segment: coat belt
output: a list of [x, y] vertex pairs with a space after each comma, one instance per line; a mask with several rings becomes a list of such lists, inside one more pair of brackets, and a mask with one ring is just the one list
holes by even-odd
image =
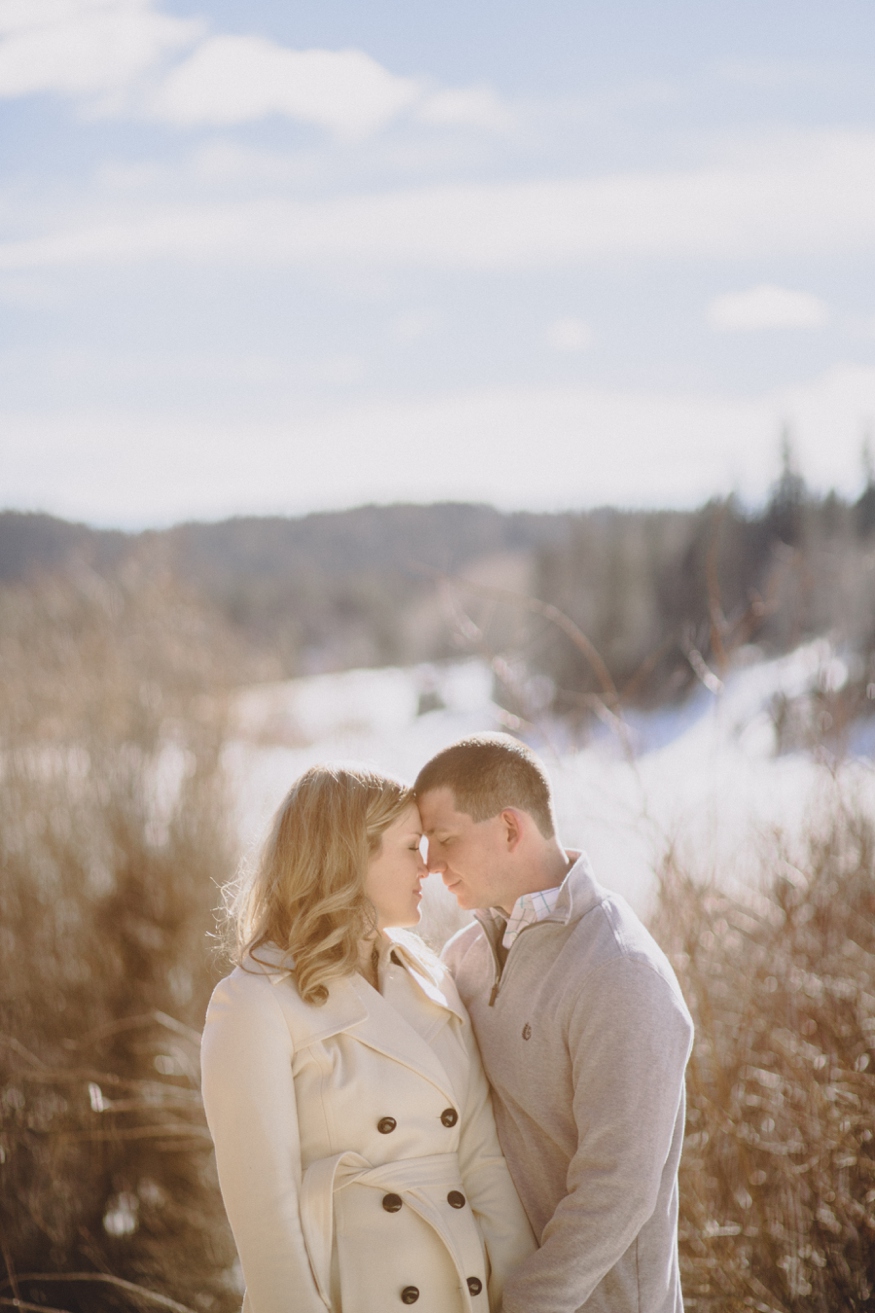
[[459, 1278], [460, 1293], [466, 1313], [473, 1313], [464, 1264], [454, 1235], [434, 1201], [434, 1191], [459, 1186], [461, 1181], [457, 1155], [452, 1153], [401, 1159], [374, 1167], [358, 1153], [348, 1152], [313, 1161], [304, 1172], [300, 1200], [300, 1208], [303, 1236], [314, 1278], [326, 1308], [331, 1309], [330, 1286], [331, 1259], [334, 1236], [333, 1195], [353, 1184], [400, 1193], [406, 1202], [440, 1237], [453, 1261]]

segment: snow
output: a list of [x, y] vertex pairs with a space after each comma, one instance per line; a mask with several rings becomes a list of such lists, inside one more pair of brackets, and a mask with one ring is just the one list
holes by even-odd
[[[544, 721], [524, 736], [543, 757], [554, 784], [559, 833], [567, 847], [587, 849], [600, 881], [623, 895], [645, 916], [653, 904], [660, 861], [669, 848], [698, 878], [714, 879], [724, 887], [742, 887], [757, 879], [764, 842], [778, 830], [791, 836], [827, 817], [838, 796], [855, 796], [864, 807], [875, 805], [875, 774], [870, 757], [851, 757], [840, 763], [800, 751], [779, 756], [770, 706], [777, 695], [797, 699], [817, 689], [838, 689], [848, 676], [846, 663], [824, 638], [775, 660], [763, 660], [755, 650], [744, 653], [716, 693], [702, 687], [684, 704], [628, 714], [623, 739], [603, 728], [583, 747], [569, 746], [562, 726]], [[508, 727], [508, 716], [492, 699], [492, 675], [485, 663], [473, 660], [438, 666], [351, 671], [248, 688], [235, 701], [233, 735], [225, 755], [243, 848], [255, 848], [292, 781], [310, 764], [328, 760], [358, 761], [411, 781], [430, 755], [466, 734]], [[426, 886], [426, 918], [448, 931], [463, 920], [436, 876]], [[851, 741], [871, 750], [872, 719], [861, 722]]]

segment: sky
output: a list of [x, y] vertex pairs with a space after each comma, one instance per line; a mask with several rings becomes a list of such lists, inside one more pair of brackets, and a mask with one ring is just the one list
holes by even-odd
[[732, 493], [756, 505], [777, 476], [782, 433], [811, 487], [856, 496], [863, 482], [863, 447], [875, 425], [875, 16], [870, 0], [727, 0], [720, 5], [688, 0], [483, 0], [301, 0], [0, 0], [0, 505], [130, 528], [239, 514], [291, 514], [370, 502], [476, 500], [516, 509], [692, 505]]

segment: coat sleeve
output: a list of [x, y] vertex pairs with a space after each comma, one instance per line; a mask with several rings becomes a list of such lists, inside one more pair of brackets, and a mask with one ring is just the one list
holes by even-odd
[[543, 1231], [540, 1248], [511, 1278], [504, 1290], [504, 1313], [576, 1313], [631, 1244], [656, 1207], [659, 1189], [683, 1107], [685, 1068], [692, 1040], [692, 1028], [688, 1013], [668, 982], [649, 965], [625, 958], [601, 968], [588, 977], [575, 1008], [569, 1032], [574, 1087], [573, 1107], [578, 1143], [567, 1173], [567, 1192]]
[[220, 1187], [240, 1259], [251, 1313], [325, 1313], [325, 1306], [316, 1288], [304, 1243], [299, 1208], [301, 1164], [290, 1033], [269, 979], [238, 972], [218, 984], [208, 1009], [202, 1043], [202, 1092], [207, 1121], [215, 1144]]
[[463, 1037], [468, 1056], [469, 1076], [467, 1096], [462, 1112], [459, 1153], [460, 1167], [465, 1189], [483, 1236], [489, 1262], [489, 1304], [494, 1313], [501, 1308], [504, 1284], [510, 1272], [536, 1249], [535, 1239], [513, 1183], [498, 1141], [488, 1082], [485, 1076], [470, 1021], [466, 1019], [463, 1028]]

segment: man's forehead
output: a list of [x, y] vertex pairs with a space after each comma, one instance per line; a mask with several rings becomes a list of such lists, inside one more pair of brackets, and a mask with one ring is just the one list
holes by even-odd
[[441, 786], [423, 793], [418, 799], [420, 811], [426, 833], [450, 825], [456, 826], [474, 823], [469, 814], [458, 810], [454, 794], [450, 786]]

